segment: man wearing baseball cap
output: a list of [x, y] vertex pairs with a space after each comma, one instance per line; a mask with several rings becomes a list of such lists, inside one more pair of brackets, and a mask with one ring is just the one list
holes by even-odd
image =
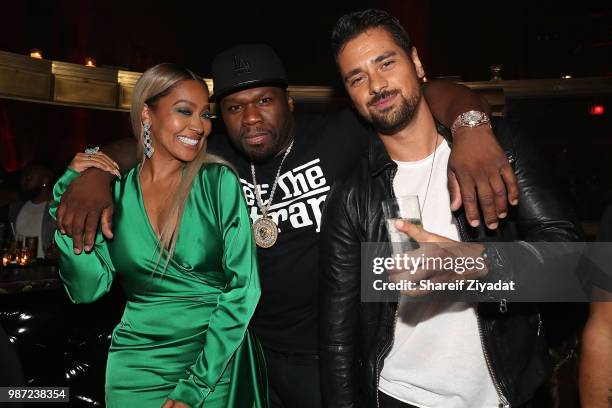
[[[262, 294], [252, 325], [266, 352], [271, 406], [287, 408], [316, 408], [322, 405], [319, 386], [318, 337], [317, 329], [318, 249], [322, 207], [335, 178], [350, 169], [367, 145], [369, 132], [350, 109], [328, 114], [294, 114], [294, 102], [287, 89], [289, 81], [284, 66], [274, 51], [266, 44], [246, 44], [232, 47], [219, 54], [212, 63], [214, 88], [212, 97], [223, 120], [228, 138], [219, 134], [209, 137], [208, 150], [227, 159], [237, 170], [253, 223], [253, 231], [258, 247]], [[463, 195], [475, 197], [474, 187], [490, 190], [489, 179], [504, 184], [499, 178], [501, 167], [509, 164], [489, 129], [479, 127], [458, 131], [449, 167], [462, 175]], [[110, 226], [110, 190], [103, 185], [109, 182], [108, 174], [91, 169], [74, 181], [62, 202], [62, 216], [77, 220], [88, 220], [86, 225], [73, 225], [73, 231], [85, 230], [85, 245], [93, 240], [101, 212], [106, 214], [105, 224]], [[457, 116], [466, 111], [484, 109], [478, 98], [461, 86], [435, 81], [425, 87], [424, 95], [432, 107], [433, 115], [449, 129]], [[119, 141], [104, 150], [126, 170], [137, 163], [134, 141]], [[486, 223], [493, 228], [498, 215], [505, 211], [505, 197], [503, 203], [495, 202], [482, 205]], [[476, 201], [463, 201], [472, 212], [474, 223], [479, 219]], [[83, 235], [74, 235], [75, 248], [83, 248]], [[518, 189], [514, 180], [506, 184], [510, 196]], [[453, 204], [459, 206], [462, 200], [456, 189]], [[483, 177], [483, 168], [489, 177]], [[103, 228], [106, 236], [111, 232]]]

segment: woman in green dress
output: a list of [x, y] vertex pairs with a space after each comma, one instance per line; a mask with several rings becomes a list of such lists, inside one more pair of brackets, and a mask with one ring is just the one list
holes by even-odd
[[[259, 345], [247, 329], [260, 295], [258, 270], [250, 220], [237, 177], [229, 167], [205, 152], [206, 139], [211, 130], [208, 91], [205, 83], [190, 71], [172, 64], [160, 64], [146, 71], [135, 86], [131, 114], [133, 132], [140, 140], [143, 162], [114, 183], [115, 233], [112, 240], [106, 240], [99, 231], [92, 252], [74, 254], [71, 238], [56, 232], [56, 241], [61, 252], [60, 275], [70, 299], [76, 303], [92, 302], [107, 293], [116, 276], [119, 280], [128, 300], [122, 319], [113, 331], [106, 372], [106, 403], [109, 408], [267, 407], [265, 366]], [[87, 167], [96, 167], [117, 173], [116, 163], [102, 153], [77, 155], [54, 189], [53, 217], [68, 185]]]

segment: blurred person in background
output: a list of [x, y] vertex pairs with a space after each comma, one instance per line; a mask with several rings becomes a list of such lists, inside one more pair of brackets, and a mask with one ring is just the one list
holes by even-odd
[[52, 201], [52, 190], [54, 178], [52, 171], [44, 165], [38, 164], [30, 164], [24, 168], [20, 180], [20, 199], [9, 205], [8, 214], [8, 221], [15, 229], [14, 233], [19, 237], [38, 237], [37, 258], [46, 258], [46, 251], [52, 251], [54, 233], [56, 224], [49, 214], [49, 205]]
[[[607, 246], [597, 246], [593, 248], [598, 252], [594, 255], [601, 260], [600, 264], [607, 268], [604, 272], [592, 275], [593, 295], [594, 300], [605, 300], [591, 303], [589, 317], [582, 335], [582, 349], [579, 376], [580, 398], [582, 407], [597, 408], [609, 408], [612, 403], [612, 273], [610, 272], [612, 263], [612, 255], [606, 251]], [[612, 203], [605, 211], [599, 226], [597, 241], [608, 243], [612, 242]]]
[[8, 233], [10, 229], [8, 225], [8, 214], [9, 204], [10, 204], [18, 199], [18, 191], [8, 184], [6, 178], [6, 173], [0, 168], [0, 248], [3, 247], [4, 240], [6, 240]]

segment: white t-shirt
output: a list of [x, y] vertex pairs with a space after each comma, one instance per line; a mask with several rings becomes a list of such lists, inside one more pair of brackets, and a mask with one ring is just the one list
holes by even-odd
[[39, 204], [35, 204], [31, 201], [27, 201], [21, 209], [17, 217], [15, 226], [17, 235], [19, 236], [28, 237], [34, 236], [38, 237], [38, 241], [37, 258], [45, 258], [42, 242], [42, 222], [44, 213], [47, 203], [43, 202]]
[[[498, 407], [499, 398], [489, 372], [480, 339], [474, 304], [454, 302], [410, 302], [403, 295], [400, 303], [393, 346], [384, 363], [379, 384], [379, 390], [396, 399], [419, 407], [434, 408], [442, 407], [449, 408]], [[435, 161], [427, 198], [424, 204], [433, 155], [416, 162], [397, 162], [398, 170], [394, 180], [395, 196], [418, 195], [422, 211], [423, 226], [428, 231], [455, 240], [460, 240], [455, 220], [450, 209], [450, 198], [447, 186], [447, 165], [451, 150], [444, 138], [436, 150]]]

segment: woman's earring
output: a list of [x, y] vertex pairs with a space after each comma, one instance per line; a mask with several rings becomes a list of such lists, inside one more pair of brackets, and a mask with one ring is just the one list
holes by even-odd
[[151, 135], [151, 125], [147, 123], [143, 127], [143, 135], [144, 153], [146, 157], [150, 159], [154, 153], [154, 149], [152, 144]]

